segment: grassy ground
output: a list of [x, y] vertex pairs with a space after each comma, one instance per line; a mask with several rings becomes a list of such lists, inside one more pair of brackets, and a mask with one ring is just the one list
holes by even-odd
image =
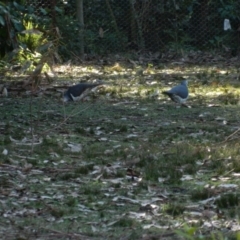
[[[7, 239], [169, 239], [240, 239], [239, 177], [240, 173], [239, 112], [239, 76], [238, 67], [219, 63], [209, 67], [164, 65], [135, 68], [124, 66], [102, 67], [73, 67], [63, 79], [67, 79], [71, 73], [74, 80], [77, 76], [95, 78], [99, 73], [107, 85], [84, 102], [62, 104], [56, 96], [1, 98], [0, 150], [1, 154], [0, 177], [0, 203], [1, 208], [0, 225], [0, 235]], [[179, 83], [183, 77], [189, 78], [190, 95], [188, 103], [191, 108], [179, 108], [160, 93]]]

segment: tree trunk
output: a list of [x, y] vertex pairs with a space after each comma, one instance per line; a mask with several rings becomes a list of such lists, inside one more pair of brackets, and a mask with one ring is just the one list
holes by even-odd
[[76, 5], [77, 9], [76, 13], [78, 22], [79, 22], [79, 28], [80, 26], [79, 33], [80, 49], [80, 57], [84, 58], [84, 24], [83, 7], [83, 0], [76, 0]]

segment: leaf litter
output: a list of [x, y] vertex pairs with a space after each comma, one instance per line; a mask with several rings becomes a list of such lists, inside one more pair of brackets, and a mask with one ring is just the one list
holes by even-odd
[[[109, 80], [108, 86], [89, 96], [85, 101], [63, 105], [55, 98], [44, 96], [34, 98], [2, 99], [1, 111], [5, 113], [1, 118], [0, 138], [2, 158], [0, 168], [1, 204], [0, 233], [8, 239], [92, 239], [176, 239], [187, 233], [189, 238], [194, 231], [194, 237], [206, 237], [216, 233], [230, 238], [240, 230], [239, 221], [236, 220], [239, 215], [239, 137], [237, 129], [239, 124], [238, 104], [234, 96], [226, 94], [227, 87], [224, 82], [228, 79], [229, 73], [235, 75], [235, 68], [228, 69], [228, 76], [221, 73], [206, 75], [209, 83], [206, 89], [201, 76], [206, 70], [200, 68], [191, 70], [183, 61], [182, 63], [139, 70], [124, 67], [124, 63], [115, 63], [102, 71], [97, 67], [94, 72], [87, 67], [73, 68], [72, 74], [93, 74], [100, 74]], [[191, 95], [189, 101], [192, 108], [178, 108], [171, 102], [165, 99], [160, 92], [181, 78], [183, 72], [186, 76], [191, 73], [192, 80], [189, 85]], [[139, 65], [138, 61], [129, 60], [134, 65]], [[222, 78], [215, 86], [216, 78]], [[130, 77], [133, 71], [135, 78]], [[11, 98], [11, 90], [7, 94]], [[196, 72], [196, 77], [190, 72]]]

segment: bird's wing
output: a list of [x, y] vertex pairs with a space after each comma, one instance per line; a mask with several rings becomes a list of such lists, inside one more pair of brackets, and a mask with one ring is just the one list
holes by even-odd
[[172, 89], [168, 91], [168, 92], [172, 94], [177, 95], [182, 98], [187, 98], [188, 96], [188, 90], [186, 86], [184, 85], [179, 85], [172, 88]]

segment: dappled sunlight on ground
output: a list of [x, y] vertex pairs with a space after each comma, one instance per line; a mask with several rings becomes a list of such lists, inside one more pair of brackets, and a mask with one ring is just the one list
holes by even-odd
[[[57, 233], [66, 238], [69, 231], [76, 233], [75, 237], [86, 239], [117, 239], [121, 235], [135, 239], [141, 239], [147, 234], [159, 239], [177, 239], [181, 234], [190, 239], [208, 237], [219, 232], [220, 236], [235, 236], [240, 224], [235, 220], [239, 217], [240, 149], [239, 140], [240, 136], [238, 72], [236, 67], [183, 66], [176, 63], [136, 66], [128, 61], [118, 64], [114, 61], [110, 64], [89, 64], [89, 66], [75, 66], [70, 64], [53, 68], [59, 76], [50, 84], [37, 86], [45, 89], [38, 95], [26, 95], [24, 90], [13, 96], [14, 88], [9, 82], [9, 97], [1, 98], [0, 151], [2, 155], [0, 167], [1, 201], [3, 205], [0, 233], [8, 234], [8, 226], [14, 222], [11, 233], [20, 231], [27, 236], [32, 236], [32, 230], [25, 227], [30, 223], [33, 229], [43, 229], [46, 235]], [[81, 102], [60, 102], [59, 86], [65, 89], [74, 83], [83, 82], [93, 82], [97, 79], [104, 80], [105, 86], [89, 94]], [[163, 95], [161, 91], [168, 90], [182, 81], [183, 77], [188, 79], [190, 96], [187, 102], [192, 108], [180, 107]], [[42, 232], [36, 230], [35, 236], [42, 236]], [[81, 223], [81, 231], [79, 234], [79, 223]]]

